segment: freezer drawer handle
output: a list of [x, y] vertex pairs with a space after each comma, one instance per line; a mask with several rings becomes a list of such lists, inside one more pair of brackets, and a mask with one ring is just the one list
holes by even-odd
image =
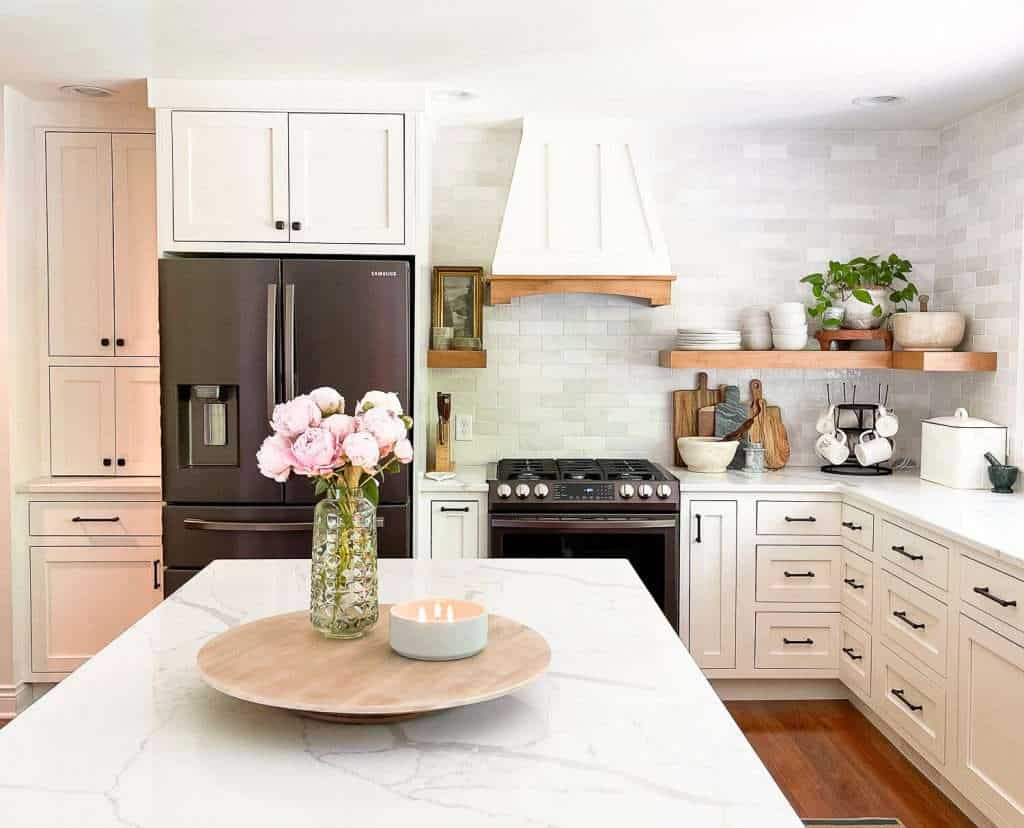
[[190, 518], [186, 518], [183, 522], [185, 528], [189, 530], [217, 531], [228, 532], [302, 532], [311, 530], [313, 526], [312, 521], [306, 522], [258, 522], [236, 521], [213, 521]]
[[785, 522], [798, 522], [815, 523], [817, 518], [813, 516], [803, 517], [792, 517], [788, 515], [784, 517]]
[[912, 703], [905, 698], [904, 691], [903, 689], [892, 688], [889, 692], [907, 707], [910, 711], [915, 712], [922, 711], [924, 706]]
[[1005, 608], [1008, 607], [1017, 607], [1017, 601], [1003, 599], [991, 593], [988, 587], [974, 587], [973, 591], [978, 594], [983, 596]]
[[891, 549], [901, 555], [911, 560], [919, 561], [924, 559], [924, 556], [920, 554], [914, 554], [906, 552], [904, 545], [892, 545]]
[[461, 507], [445, 507], [440, 507], [440, 512], [444, 513], [448, 512], [463, 513], [467, 513], [471, 510], [469, 506]]
[[893, 611], [892, 615], [915, 630], [920, 629], [925, 629], [926, 624], [922, 622], [916, 622], [908, 618], [905, 611]]
[[863, 527], [861, 525], [853, 523], [852, 521], [843, 521], [842, 526], [849, 529], [853, 531], [861, 531]]
[[276, 400], [276, 347], [277, 285], [273, 283], [267, 286], [266, 352], [266, 391], [267, 413], [268, 419], [272, 419]]
[[160, 562], [159, 560], [153, 560], [153, 589], [161, 589], [161, 583], [159, 574]]
[[803, 572], [794, 572], [784, 571], [784, 576], [787, 578], [815, 578], [815, 573], [811, 571]]
[[854, 589], [864, 589], [865, 587], [864, 583], [859, 584], [852, 578], [845, 578], [844, 581], [847, 585]]
[[850, 659], [855, 661], [864, 659], [862, 655], [857, 655], [854, 649], [849, 647], [843, 647], [842, 650]]
[[120, 521], [120, 517], [116, 515], [108, 517], [85, 517], [76, 515], [72, 518], [72, 522], [77, 523], [93, 523], [109, 522], [111, 523]]

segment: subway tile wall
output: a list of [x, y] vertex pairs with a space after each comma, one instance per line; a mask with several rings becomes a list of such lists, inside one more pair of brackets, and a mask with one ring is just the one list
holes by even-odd
[[[657, 366], [657, 351], [670, 346], [677, 326], [735, 327], [742, 306], [806, 298], [798, 279], [834, 258], [895, 251], [915, 262], [914, 277], [924, 293], [933, 291], [940, 136], [937, 131], [713, 130], [672, 129], [659, 132], [653, 169], [659, 212], [676, 274], [672, 306], [649, 308], [627, 298], [579, 295], [531, 297], [484, 309], [484, 331], [489, 367], [485, 370], [431, 370], [431, 390], [452, 392], [454, 411], [475, 417], [475, 440], [454, 443], [457, 463], [474, 464], [511, 456], [636, 455], [671, 463], [671, 390], [694, 386], [695, 372], [666, 370]], [[515, 128], [441, 127], [433, 149], [432, 264], [490, 266], [521, 134]], [[780, 406], [793, 445], [792, 465], [814, 465], [814, 418], [825, 400], [826, 384], [839, 396], [845, 379], [847, 395], [866, 402], [875, 399], [879, 385], [890, 385], [890, 400], [910, 424], [929, 413], [930, 381], [923, 375], [891, 371], [861, 372], [771, 371], [761, 375], [769, 401]], [[745, 394], [751, 372], [711, 371], [712, 384], [740, 384]], [[899, 434], [897, 454], [919, 455], [919, 427]]]

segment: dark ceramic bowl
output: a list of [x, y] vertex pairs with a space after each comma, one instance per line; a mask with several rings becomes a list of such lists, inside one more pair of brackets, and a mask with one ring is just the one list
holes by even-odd
[[988, 468], [988, 475], [994, 487], [992, 491], [998, 493], [1013, 493], [1012, 487], [1016, 481], [1018, 476], [1018, 467], [1010, 465], [990, 465]]

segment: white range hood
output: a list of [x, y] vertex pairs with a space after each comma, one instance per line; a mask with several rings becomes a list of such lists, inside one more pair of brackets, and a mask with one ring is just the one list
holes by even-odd
[[531, 116], [524, 119], [522, 138], [491, 271], [491, 301], [499, 303], [527, 293], [583, 292], [613, 293], [646, 298], [653, 304], [668, 304], [673, 280], [668, 253], [654, 207], [649, 171], [650, 146], [642, 129], [619, 121], [556, 118]]

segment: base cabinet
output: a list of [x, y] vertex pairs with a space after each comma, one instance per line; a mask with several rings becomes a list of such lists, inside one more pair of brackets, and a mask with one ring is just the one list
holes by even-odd
[[477, 501], [443, 501], [435, 500], [431, 502], [430, 521], [431, 558], [436, 559], [472, 559], [480, 556], [479, 542], [480, 508]]
[[697, 664], [704, 668], [732, 668], [736, 665], [737, 518], [737, 503], [733, 501], [691, 501], [689, 527], [690, 573], [690, 651]]

